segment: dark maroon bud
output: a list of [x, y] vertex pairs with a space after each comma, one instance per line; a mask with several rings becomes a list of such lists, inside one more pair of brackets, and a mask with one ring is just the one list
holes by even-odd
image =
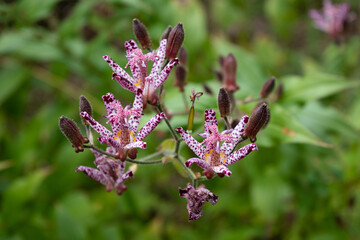
[[152, 44], [145, 26], [137, 19], [135, 19], [137, 18], [133, 19], [133, 30], [136, 37], [140, 43], [143, 49], [150, 47], [151, 45]]
[[214, 175], [214, 171], [211, 169], [207, 169], [205, 170], [201, 173], [205, 176], [206, 176], [207, 179], [211, 179]]
[[133, 148], [129, 150], [128, 153], [128, 157], [132, 159], [136, 159], [138, 150], [135, 148]]
[[164, 39], [168, 39], [170, 33], [172, 29], [172, 26], [169, 25], [165, 30], [162, 35], [160, 39], [160, 41]]
[[182, 23], [181, 22], [175, 26], [171, 31], [169, 34], [168, 40], [166, 48], [165, 57], [170, 60], [171, 59], [176, 58], [177, 55], [179, 50], [181, 47], [184, 40], [184, 32]]
[[75, 149], [75, 153], [84, 151], [83, 144], [84, 143], [88, 143], [88, 139], [87, 138], [82, 136], [80, 131], [74, 121], [70, 119], [63, 116], [61, 116], [59, 120], [59, 126], [61, 131], [72, 144], [72, 145]]
[[222, 67], [223, 85], [223, 87], [230, 93], [232, 93], [239, 89], [239, 87], [236, 83], [236, 75], [237, 63], [235, 58], [231, 53], [225, 58], [224, 59]]
[[260, 94], [261, 98], [265, 98], [271, 93], [274, 88], [275, 84], [275, 77], [272, 77], [270, 78], [264, 83], [260, 92]]
[[235, 129], [235, 128], [238, 124], [240, 122], [239, 119], [233, 119], [231, 123], [231, 128], [234, 129]]
[[218, 107], [220, 112], [220, 116], [222, 117], [226, 117], [230, 115], [230, 98], [227, 92], [224, 88], [220, 88], [218, 96]]
[[[80, 113], [83, 112], [87, 112], [91, 117], [92, 115], [92, 108], [90, 103], [85, 96], [81, 95], [80, 98], [79, 109]], [[87, 122], [83, 120], [83, 123], [86, 124], [87, 124]]]
[[225, 176], [225, 173], [217, 173], [217, 175], [221, 178]]
[[121, 161], [125, 161], [126, 159], [126, 152], [122, 149], [118, 149], [118, 150], [115, 155], [115, 158], [120, 160]]
[[249, 137], [251, 142], [255, 142], [256, 140], [256, 136], [259, 131], [267, 125], [270, 119], [270, 110], [266, 102], [262, 102], [257, 105], [254, 109], [252, 113], [249, 121], [245, 129], [244, 133], [244, 137]]
[[276, 90], [275, 92], [274, 101], [276, 101], [280, 99], [283, 93], [283, 84], [279, 84], [279, 85]]
[[179, 61], [181, 65], [187, 65], [187, 62], [188, 56], [187, 52], [184, 47], [181, 47], [178, 55]]
[[177, 65], [175, 71], [175, 79], [174, 86], [180, 87], [179, 88], [180, 92], [184, 92], [184, 86], [187, 84], [186, 79], [187, 71], [185, 67], [181, 65]]

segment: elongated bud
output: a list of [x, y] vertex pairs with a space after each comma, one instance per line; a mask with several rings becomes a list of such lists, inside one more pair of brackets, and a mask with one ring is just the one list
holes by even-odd
[[75, 149], [75, 153], [84, 151], [83, 144], [84, 143], [88, 143], [88, 139], [87, 138], [82, 136], [79, 129], [73, 120], [70, 119], [63, 116], [61, 116], [59, 120], [59, 126], [61, 131], [72, 144], [72, 145]]
[[172, 26], [169, 25], [165, 30], [162, 35], [160, 39], [160, 41], [164, 39], [168, 39], [170, 33], [172, 29]]
[[169, 59], [169, 60], [174, 58], [177, 56], [178, 52], [181, 47], [184, 40], [184, 32], [182, 23], [180, 22], [173, 28], [169, 34], [167, 45], [166, 47], [165, 58]]
[[218, 107], [220, 112], [220, 116], [222, 117], [226, 117], [230, 115], [230, 98], [227, 92], [224, 88], [220, 88], [218, 96]]
[[249, 122], [246, 127], [244, 133], [244, 138], [249, 137], [251, 142], [255, 142], [256, 140], [256, 136], [259, 131], [267, 125], [270, 119], [270, 110], [266, 102], [262, 102], [257, 105], [254, 109], [250, 118]]
[[174, 86], [180, 87], [179, 88], [180, 92], [184, 92], [184, 86], [187, 84], [186, 79], [187, 71], [185, 67], [181, 65], [178, 65], [175, 70], [175, 79]]
[[275, 77], [272, 77], [270, 78], [264, 83], [260, 92], [260, 94], [261, 98], [265, 98], [271, 93], [274, 88], [275, 84]]
[[280, 84], [277, 88], [275, 92], [274, 101], [276, 101], [280, 99], [283, 93], [283, 84]]
[[205, 176], [206, 176], [207, 179], [211, 179], [214, 175], [215, 172], [211, 169], [206, 169], [201, 173]]
[[180, 64], [183, 65], [187, 65], [187, 62], [188, 56], [187, 52], [184, 47], [181, 47], [179, 52], [179, 56], [178, 56]]
[[[86, 112], [90, 115], [88, 116], [92, 116], [92, 108], [90, 103], [85, 96], [81, 95], [80, 97], [79, 108], [80, 113], [82, 112]], [[83, 118], [83, 122], [86, 126], [87, 123]]]
[[236, 83], [236, 77], [237, 63], [235, 58], [231, 53], [225, 58], [224, 58], [222, 66], [223, 83], [223, 87], [230, 93], [232, 93], [239, 89], [239, 87]]
[[189, 112], [188, 119], [187, 131], [189, 132], [192, 131], [193, 127], [194, 115], [194, 105], [192, 105]]
[[133, 19], [133, 30], [136, 37], [140, 43], [143, 49], [150, 47], [151, 45], [152, 44], [145, 26], [137, 19], [135, 19], [137, 18]]

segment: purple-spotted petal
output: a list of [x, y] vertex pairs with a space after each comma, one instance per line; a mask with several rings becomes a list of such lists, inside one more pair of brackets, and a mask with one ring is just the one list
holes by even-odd
[[177, 65], [179, 61], [177, 58], [175, 58], [169, 62], [164, 68], [159, 75], [155, 78], [155, 82], [153, 84], [153, 89], [151, 90], [155, 91], [166, 81], [171, 72], [171, 71], [175, 65]]
[[124, 45], [126, 49], [126, 54], [127, 56], [130, 55], [133, 50], [138, 49], [138, 47], [135, 41], [133, 40], [128, 40], [130, 41], [125, 41]]
[[124, 148], [125, 149], [139, 148], [144, 149], [146, 148], [146, 142], [141, 141], [137, 141], [126, 145]]
[[108, 115], [112, 114], [114, 109], [112, 105], [114, 103], [115, 99], [113, 94], [112, 93], [108, 93], [104, 95], [103, 94], [102, 98]]
[[111, 191], [113, 187], [114, 183], [114, 181], [109, 177], [102, 172], [96, 169], [89, 167], [84, 166], [80, 166], [76, 168], [76, 171], [81, 171], [85, 173], [86, 175], [95, 180], [106, 186], [107, 191]]
[[158, 59], [157, 60], [153, 65], [152, 69], [149, 75], [150, 76], [153, 78], [157, 78], [155, 77], [160, 73], [165, 57], [165, 53], [167, 40], [165, 39], [163, 39], [160, 43], [160, 45], [157, 52]]
[[239, 141], [243, 140], [242, 135], [244, 133], [246, 125], [249, 120], [249, 117], [246, 115], [242, 117], [240, 121], [235, 128], [231, 133], [231, 142], [227, 141], [223, 143], [220, 149], [221, 152], [224, 152], [225, 155], [229, 155], [234, 149], [239, 142]]
[[212, 167], [212, 168], [216, 173], [224, 175], [228, 177], [231, 175], [231, 171], [225, 166], [223, 165], [218, 166]]
[[204, 157], [204, 149], [202, 145], [189, 134], [181, 127], [180, 127], [176, 129], [184, 140], [185, 142], [189, 147], [199, 158], [203, 159]]
[[117, 180], [115, 184], [116, 186], [122, 183], [128, 179], [131, 178], [133, 178], [134, 174], [133, 171], [129, 170], [120, 177]]
[[218, 125], [215, 112], [213, 109], [208, 109], [206, 110], [205, 111], [204, 129], [204, 133], [206, 134], [210, 134], [209, 127], [214, 125], [215, 123], [216, 127]]
[[112, 59], [108, 56], [106, 55], [102, 58], [107, 62], [114, 72], [115, 73], [120, 76], [120, 77], [133, 84], [135, 84], [135, 82], [133, 78], [123, 69]]
[[185, 163], [186, 167], [188, 167], [188, 168], [194, 163], [195, 163], [200, 167], [205, 170], [210, 169], [211, 169], [210, 165], [205, 161], [203, 159], [197, 158], [192, 158], [188, 159]]
[[136, 135], [136, 141], [140, 141], [142, 140], [160, 123], [161, 119], [166, 118], [166, 115], [163, 113], [159, 113], [151, 118], [139, 131]]
[[[142, 114], [143, 108], [143, 97], [142, 90], [140, 89], [138, 89], [133, 103], [133, 109], [138, 109]], [[137, 115], [131, 115], [129, 119], [130, 130], [134, 133], [136, 133], [140, 122], [141, 117], [135, 116]]]
[[122, 77], [116, 73], [113, 73], [113, 79], [114, 79], [125, 89], [134, 93], [136, 93], [137, 89], [137, 87], [131, 82]]
[[254, 144], [249, 144], [245, 146], [236, 151], [229, 156], [224, 164], [224, 166], [228, 166], [240, 160], [246, 156], [251, 152], [258, 149], [256, 145]]
[[81, 112], [81, 115], [85, 121], [87, 121], [92, 128], [96, 131], [103, 137], [111, 138], [113, 134], [112, 133], [112, 132], [107, 129], [95, 120], [86, 112]]

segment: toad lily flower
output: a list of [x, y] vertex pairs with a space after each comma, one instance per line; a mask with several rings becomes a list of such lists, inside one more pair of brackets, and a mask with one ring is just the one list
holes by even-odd
[[[144, 55], [137, 45], [135, 41], [131, 40], [125, 42], [126, 56], [128, 58], [128, 62], [125, 68], [129, 65], [133, 78], [122, 68], [108, 56], [106, 55], [102, 58], [107, 62], [114, 72], [113, 75], [113, 79], [117, 80], [122, 87], [132, 92], [136, 93], [137, 89], [142, 89], [144, 95], [143, 100], [145, 105], [148, 100], [152, 104], [156, 104], [157, 100], [157, 96], [155, 94], [156, 90], [165, 82], [174, 66], [178, 63], [178, 59], [174, 58], [162, 69], [165, 58], [165, 53], [167, 40], [163, 39], [160, 43], [158, 50]], [[147, 65], [149, 61], [154, 62], [153, 66], [149, 75], [147, 73]]]
[[190, 221], [195, 220], [199, 218], [203, 215], [203, 211], [202, 207], [204, 206], [206, 200], [207, 201], [214, 205], [217, 203], [218, 198], [219, 197], [207, 189], [204, 185], [200, 185], [199, 187], [195, 189], [194, 186], [189, 183], [188, 183], [186, 188], [184, 189], [179, 188], [179, 193], [180, 197], [183, 197], [187, 199], [187, 209], [189, 213], [189, 219]]
[[[125, 172], [125, 166], [126, 162], [119, 161], [115, 161], [109, 158], [105, 155], [100, 155], [97, 151], [92, 151], [95, 156], [94, 164], [96, 165], [97, 169], [85, 166], [80, 166], [76, 168], [76, 171], [81, 171], [91, 178], [105, 185], [108, 192], [112, 191], [115, 188], [118, 195], [121, 195], [127, 188], [123, 182], [128, 179], [133, 177], [133, 171], [129, 171]], [[115, 149], [111, 147], [107, 148], [107, 152], [111, 153], [115, 153]]]
[[81, 112], [81, 115], [86, 122], [88, 122], [91, 127], [100, 134], [99, 141], [113, 147], [117, 150], [116, 157], [122, 160], [125, 160], [128, 153], [130, 158], [136, 158], [136, 151], [130, 151], [135, 148], [146, 148], [146, 143], [142, 141], [160, 122], [164, 118], [166, 117], [164, 113], [160, 113], [154, 116], [138, 131], [138, 127], [142, 116], [143, 106], [143, 97], [142, 90], [138, 89], [133, 103], [133, 107], [127, 106], [123, 108], [120, 102], [116, 100], [112, 93], [108, 93], [102, 97], [108, 114], [106, 117], [109, 120], [106, 122], [111, 124], [112, 132], [93, 119], [87, 112]]
[[310, 10], [309, 15], [314, 20], [316, 28], [320, 29], [328, 34], [333, 38], [337, 38], [341, 34], [343, 33], [344, 29], [344, 25], [346, 21], [351, 21], [356, 17], [349, 13], [350, 8], [349, 4], [345, 3], [333, 5], [330, 0], [325, 0], [323, 4], [323, 14], [316, 10]]
[[[199, 135], [206, 139], [201, 143], [196, 140], [182, 128], [177, 128], [177, 130], [186, 143], [190, 148], [199, 158], [192, 158], [187, 160], [185, 164], [189, 168], [191, 164], [195, 163], [200, 167], [204, 169], [207, 174], [203, 173], [209, 178], [213, 176], [208, 172], [215, 172], [221, 177], [231, 175], [231, 171], [226, 167], [242, 159], [254, 150], [258, 150], [256, 144], [249, 144], [232, 153], [232, 152], [238, 143], [244, 140], [242, 136], [244, 132], [246, 123], [248, 122], [249, 118], [248, 116], [244, 116], [236, 127], [231, 131], [225, 131], [221, 133], [218, 132], [218, 124], [214, 110], [209, 109], [205, 111], [204, 133]], [[220, 141], [224, 141], [222, 145], [220, 146]]]

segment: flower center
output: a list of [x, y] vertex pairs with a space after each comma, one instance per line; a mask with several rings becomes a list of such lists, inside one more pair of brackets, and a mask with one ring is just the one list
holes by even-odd
[[213, 150], [215, 149], [211, 149], [208, 153], [205, 154], [205, 161], [212, 167], [223, 165], [226, 161], [226, 158], [224, 153], [222, 152], [218, 152]]

